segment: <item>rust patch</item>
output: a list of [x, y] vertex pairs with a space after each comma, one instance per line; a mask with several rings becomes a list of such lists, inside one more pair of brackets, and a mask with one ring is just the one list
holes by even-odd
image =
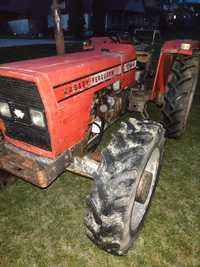
[[46, 171], [41, 170], [37, 172], [37, 181], [38, 185], [42, 188], [44, 188], [48, 187], [49, 183], [48, 178], [47, 180], [47, 176], [45, 172]]
[[25, 158], [20, 155], [16, 153], [8, 153], [10, 154], [5, 154], [0, 157], [0, 168], [13, 174], [14, 175], [24, 179], [24, 180], [43, 188], [47, 187], [49, 184], [47, 176], [44, 170], [41, 170], [41, 168], [37, 162], [33, 160]]
[[94, 160], [98, 162], [101, 162], [102, 158], [102, 155], [100, 151], [96, 151], [92, 153], [91, 153], [89, 157]]
[[5, 124], [1, 118], [0, 120], [0, 131], [3, 132], [4, 132], [6, 128], [5, 125]]
[[47, 158], [42, 157], [38, 157], [33, 154], [21, 150], [11, 145], [1, 141], [0, 146], [0, 169], [4, 170], [20, 178], [41, 188], [45, 188], [49, 186], [66, 168], [70, 164], [71, 160], [70, 154], [68, 151], [64, 153], [54, 160], [51, 160]]

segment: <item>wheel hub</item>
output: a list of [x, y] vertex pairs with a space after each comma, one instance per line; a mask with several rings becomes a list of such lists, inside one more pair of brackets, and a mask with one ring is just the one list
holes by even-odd
[[137, 190], [136, 194], [136, 198], [135, 200], [140, 203], [143, 204], [145, 203], [149, 194], [150, 188], [151, 188], [152, 180], [153, 176], [152, 173], [148, 172], [149, 171], [144, 171], [144, 172], [140, 180]]

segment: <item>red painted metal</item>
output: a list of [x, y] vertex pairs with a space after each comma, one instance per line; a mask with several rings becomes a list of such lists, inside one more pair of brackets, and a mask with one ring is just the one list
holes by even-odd
[[[158, 64], [155, 78], [154, 83], [152, 90], [150, 99], [153, 100], [158, 96], [158, 94], [164, 95], [166, 92], [166, 84], [168, 75], [171, 68], [171, 65], [173, 61], [174, 56], [178, 54], [189, 55], [187, 56], [193, 55], [194, 52], [200, 49], [200, 43], [199, 41], [187, 40], [174, 40], [170, 41], [166, 41], [161, 50], [160, 56]], [[182, 43], [190, 44], [190, 48], [189, 50], [185, 50], [181, 49], [181, 44], [184, 44]]]
[[44, 104], [48, 127], [51, 139], [52, 151], [50, 152], [22, 142], [12, 139], [5, 135], [6, 141], [22, 149], [44, 157], [54, 158], [65, 151], [71, 148], [82, 141], [87, 133], [93, 99], [93, 95], [100, 90], [112, 84], [116, 81], [120, 80], [121, 84], [121, 91], [133, 85], [135, 81], [135, 67], [133, 62], [136, 58], [135, 48], [128, 44], [103, 43], [102, 45], [95, 43], [96, 47], [94, 51], [89, 51], [66, 55], [33, 60], [29, 60], [2, 65], [0, 68], [0, 76], [5, 76], [35, 82], [37, 86]]
[[[195, 49], [198, 49], [199, 51], [200, 46], [200, 42], [198, 41], [186, 39], [184, 40], [173, 40], [165, 42], [162, 48], [162, 53], [180, 54], [191, 55], [193, 54]], [[185, 50], [181, 49], [181, 44], [182, 44], [185, 43], [190, 44], [190, 46], [191, 46], [189, 50]]]

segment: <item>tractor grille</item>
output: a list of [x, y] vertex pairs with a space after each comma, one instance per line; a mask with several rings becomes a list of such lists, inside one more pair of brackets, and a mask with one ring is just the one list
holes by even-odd
[[[12, 118], [2, 118], [5, 123], [6, 127], [6, 135], [12, 138], [38, 147], [50, 151], [51, 149], [50, 137], [49, 135], [48, 128], [42, 129], [32, 124], [31, 119], [29, 113], [29, 108], [35, 108], [40, 111], [44, 111], [44, 107], [36, 85], [32, 82], [15, 79], [14, 78], [0, 77], [0, 100], [6, 101], [9, 105], [12, 114]], [[13, 113], [14, 109], [18, 109], [22, 110], [25, 115], [23, 119], [16, 118]]]

